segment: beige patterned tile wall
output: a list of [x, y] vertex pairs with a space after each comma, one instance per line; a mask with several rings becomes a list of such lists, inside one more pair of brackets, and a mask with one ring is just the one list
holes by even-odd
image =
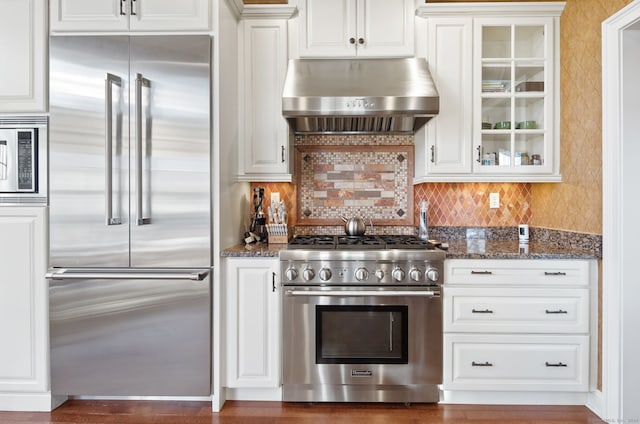
[[534, 186], [532, 201], [534, 212], [531, 225], [598, 234], [602, 234], [602, 139], [601, 104], [602, 100], [601, 85], [601, 22], [628, 4], [631, 0], [568, 0], [561, 18], [561, 170], [564, 181], [560, 184], [542, 184]]

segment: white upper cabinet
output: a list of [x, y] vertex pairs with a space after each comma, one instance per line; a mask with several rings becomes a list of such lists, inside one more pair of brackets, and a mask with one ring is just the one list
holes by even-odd
[[332, 57], [406, 57], [414, 55], [414, 31], [415, 5], [413, 0], [301, 0], [299, 4], [300, 19], [299, 38], [299, 54], [301, 58]]
[[46, 0], [0, 0], [0, 50], [5, 58], [0, 69], [0, 113], [29, 112], [46, 112], [46, 77], [45, 73], [47, 32], [46, 17]]
[[71, 0], [51, 0], [50, 26], [52, 32], [85, 31], [99, 32], [122, 31], [205, 31], [210, 30], [210, 0]]
[[[471, 76], [472, 62], [472, 19], [468, 17], [453, 18], [429, 18], [427, 30], [428, 50], [427, 60], [439, 93], [440, 107], [438, 116], [425, 127], [426, 143], [416, 143], [416, 148], [420, 154], [415, 155], [422, 163], [422, 167], [429, 175], [438, 174], [468, 174], [472, 168], [471, 159], [472, 133], [470, 124], [472, 117], [472, 80]], [[422, 146], [426, 147], [426, 152], [420, 152]], [[421, 131], [417, 137], [424, 137]]]
[[239, 39], [240, 101], [240, 109], [238, 163], [238, 181], [278, 181], [291, 182], [290, 163], [289, 129], [282, 115], [282, 91], [288, 63], [287, 48], [287, 24], [285, 19], [246, 19], [241, 22]]
[[528, 3], [428, 4], [420, 7], [418, 15], [426, 19], [426, 51], [417, 54], [427, 58], [440, 95], [441, 107], [439, 115], [430, 121], [423, 132], [416, 135], [416, 183], [439, 181], [453, 182], [462, 181], [560, 182], [559, 47], [559, 18], [564, 6], [564, 2], [526, 2]]

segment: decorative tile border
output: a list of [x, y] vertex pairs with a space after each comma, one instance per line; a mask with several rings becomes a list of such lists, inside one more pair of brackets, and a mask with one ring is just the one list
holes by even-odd
[[328, 146], [362, 146], [385, 145], [414, 145], [414, 137], [410, 135], [378, 134], [316, 134], [314, 135], [298, 135], [294, 137], [294, 146], [313, 146], [317, 145]]
[[371, 219], [375, 225], [412, 225], [414, 221], [412, 180], [413, 168], [413, 146], [401, 145], [354, 146], [334, 145], [311, 146], [300, 145], [295, 147], [295, 171], [297, 190], [297, 213], [296, 220], [299, 225], [338, 225], [342, 223], [340, 216], [353, 217], [361, 217], [367, 220]]

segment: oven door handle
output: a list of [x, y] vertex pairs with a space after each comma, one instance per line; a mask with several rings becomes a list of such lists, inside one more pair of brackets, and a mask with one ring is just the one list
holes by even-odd
[[387, 291], [365, 290], [348, 290], [328, 291], [312, 290], [308, 291], [300, 290], [286, 290], [286, 295], [295, 296], [352, 296], [356, 297], [373, 296], [395, 297], [404, 296], [438, 297], [440, 297], [440, 292], [432, 291]]

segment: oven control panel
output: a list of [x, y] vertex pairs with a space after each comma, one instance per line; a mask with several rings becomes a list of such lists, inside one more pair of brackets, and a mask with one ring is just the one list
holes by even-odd
[[349, 284], [360, 285], [394, 285], [398, 284], [409, 285], [442, 285], [442, 280], [441, 272], [442, 268], [442, 262], [420, 261], [394, 261], [388, 262], [380, 261], [376, 262], [364, 261], [344, 261], [336, 262], [316, 260], [302, 261], [286, 261], [281, 261], [281, 272], [283, 284], [288, 285], [302, 284], [333, 285], [345, 285]]

